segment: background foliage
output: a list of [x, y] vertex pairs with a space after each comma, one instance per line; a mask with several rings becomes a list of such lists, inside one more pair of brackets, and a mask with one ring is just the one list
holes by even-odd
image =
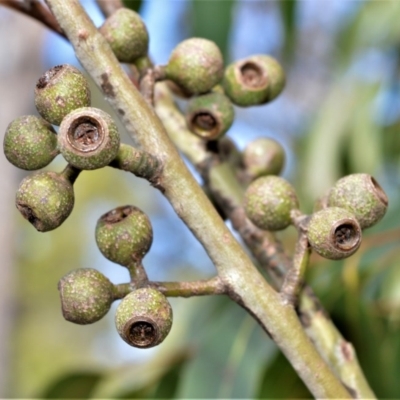
[[[311, 212], [314, 201], [342, 175], [364, 171], [375, 176], [389, 195], [390, 205], [388, 214], [378, 226], [366, 231], [360, 252], [343, 262], [326, 261], [316, 256], [312, 258], [308, 279], [346, 339], [353, 343], [368, 380], [379, 398], [400, 398], [398, 379], [400, 372], [400, 311], [399, 228], [400, 106], [399, 95], [400, 1], [324, 1], [324, 13], [319, 2], [236, 1], [178, 1], [165, 17], [164, 26], [158, 26], [161, 2], [129, 2], [128, 6], [139, 9], [149, 24], [154, 56], [157, 62], [181, 39], [194, 35], [216, 40], [228, 61], [257, 52], [269, 52], [283, 62], [288, 78], [285, 93], [273, 104], [249, 110], [237, 110], [237, 120], [229, 134], [242, 146], [255, 136], [274, 136], [287, 148], [288, 160], [285, 175], [300, 192], [302, 210]], [[12, 198], [4, 206], [13, 224], [1, 226], [8, 234], [8, 249], [13, 251], [13, 309], [8, 311], [6, 320], [10, 330], [8, 373], [9, 381], [1, 396], [56, 398], [300, 398], [310, 395], [275, 346], [244, 311], [224, 298], [173, 299], [174, 326], [168, 339], [158, 349], [134, 350], [121, 341], [113, 328], [112, 311], [105, 320], [91, 326], [76, 326], [62, 320], [57, 289], [59, 278], [76, 267], [96, 267], [117, 283], [127, 279], [127, 272], [102, 258], [94, 243], [94, 227], [99, 216], [117, 205], [132, 203], [148, 212], [154, 226], [155, 243], [144, 263], [152, 280], [194, 279], [212, 276], [213, 268], [204, 252], [169, 208], [164, 199], [145, 182], [117, 171], [104, 169], [82, 174], [76, 185], [76, 206], [72, 215], [60, 229], [44, 235], [36, 232], [15, 212]], [[0, 95], [3, 111], [0, 115], [1, 133], [11, 120], [25, 113], [34, 113], [32, 91], [37, 78], [55, 59], [54, 36], [44, 36], [35, 22], [0, 8], [0, 24], [18, 37], [18, 28], [25, 36], [11, 55], [0, 58], [1, 83], [11, 79], [12, 74], [33, 76], [16, 90], [19, 97], [28, 99], [19, 102], [5, 83]], [[35, 30], [36, 50], [44, 45], [46, 58], [38, 51], [27, 59], [27, 29]], [[4, 178], [14, 192], [23, 174], [6, 167]], [[289, 252], [293, 251], [296, 231], [289, 229], [280, 236]], [[94, 105], [108, 109], [94, 87]], [[65, 163], [59, 158], [49, 168], [59, 171]], [[6, 22], [24, 20], [25, 27]], [[2, 263], [2, 276], [6, 276], [7, 263]], [[66, 62], [64, 53], [57, 62]], [[5, 35], [0, 34], [0, 42], [2, 47]], [[17, 104], [12, 110], [8, 102]], [[159, 46], [165, 51], [156, 53]]]

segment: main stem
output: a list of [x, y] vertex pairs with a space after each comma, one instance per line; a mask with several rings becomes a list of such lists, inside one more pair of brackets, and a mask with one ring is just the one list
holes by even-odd
[[144, 100], [125, 74], [104, 38], [97, 30], [77, 0], [46, 0], [60, 25], [74, 47], [77, 57], [88, 72], [101, 88], [107, 99], [120, 116], [127, 130], [135, 141], [141, 145], [142, 149], [158, 157], [163, 163], [163, 168], [159, 183], [165, 195], [178, 215], [203, 245], [218, 271], [218, 275], [227, 287], [230, 296], [248, 310], [259, 322], [275, 341], [314, 396], [320, 398], [350, 398], [349, 394], [319, 355], [304, 332], [292, 307], [283, 305], [279, 295], [268, 285], [224, 223], [187, 168], [167, 135], [165, 129], [153, 110]]

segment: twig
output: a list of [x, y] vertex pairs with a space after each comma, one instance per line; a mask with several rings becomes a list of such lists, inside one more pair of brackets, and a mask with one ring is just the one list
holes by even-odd
[[157, 282], [151, 281], [137, 285], [138, 283], [134, 282], [127, 284], [123, 284], [115, 285], [116, 289], [116, 299], [120, 299], [124, 297], [133, 290], [134, 290], [140, 287], [151, 287], [158, 290], [168, 297], [186, 297], [210, 295], [218, 295], [227, 294], [227, 289], [219, 277], [215, 277], [210, 279], [188, 282]]
[[[173, 141], [204, 177], [216, 201], [231, 221], [234, 229], [238, 232], [262, 268], [268, 272], [275, 282], [277, 287], [281, 287], [287, 272], [292, 266], [290, 259], [286, 256], [280, 243], [270, 232], [260, 230], [247, 219], [242, 205], [243, 190], [230, 163], [219, 160], [215, 153], [208, 152], [206, 146], [202, 140], [188, 131], [184, 118], [177, 108], [165, 85], [161, 84], [156, 87], [156, 110]], [[349, 364], [343, 363], [343, 359], [333, 346], [329, 346], [324, 337], [335, 337], [339, 340], [344, 341], [340, 333], [334, 325], [310, 287], [306, 286], [300, 294], [299, 315], [307, 334], [312, 340], [319, 352], [332, 368], [352, 394], [357, 394], [359, 398], [376, 398], [366, 380], [355, 356]], [[302, 216], [296, 220], [300, 225], [303, 220]], [[298, 280], [298, 286], [303, 284]]]
[[0, 0], [0, 4], [13, 9], [31, 17], [37, 20], [61, 36], [67, 38], [56, 20], [53, 15], [40, 1], [36, 0], [21, 1], [15, 0]]
[[123, 111], [122, 120], [127, 130], [143, 149], [160, 157], [164, 165], [161, 181], [166, 196], [174, 209], [204, 247], [217, 269], [219, 276], [227, 287], [229, 296], [251, 312], [258, 321], [270, 334], [289, 360], [298, 374], [315, 396], [321, 398], [350, 398], [348, 392], [323, 361], [305, 334], [292, 307], [286, 307], [281, 304], [278, 294], [271, 288], [254, 267], [247, 255], [228, 229], [187, 168], [169, 139], [163, 126], [152, 110], [132, 85], [102, 36], [76, 0], [47, 0], [47, 3], [71, 42], [81, 63], [99, 86], [114, 109]]

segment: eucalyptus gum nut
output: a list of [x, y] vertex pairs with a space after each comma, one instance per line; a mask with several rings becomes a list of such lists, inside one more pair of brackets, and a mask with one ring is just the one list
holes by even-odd
[[153, 347], [161, 343], [166, 337], [170, 331], [172, 324], [173, 316], [172, 309], [167, 299], [162, 293], [155, 289], [149, 288], [142, 288], [129, 293], [121, 302], [116, 309], [115, 320], [117, 330], [122, 339], [131, 346], [141, 348], [148, 348]]
[[70, 272], [59, 281], [58, 288], [60, 293], [62, 310], [63, 315], [66, 320], [74, 323], [84, 325], [96, 322], [106, 315], [109, 310], [114, 299], [114, 286], [103, 274], [96, 270], [88, 268], [89, 269], [78, 269]]
[[64, 117], [72, 111], [78, 108], [89, 106], [91, 99], [91, 95], [88, 83], [83, 74], [76, 68], [67, 64], [56, 66], [45, 72], [39, 79], [36, 85], [35, 92], [35, 105], [40, 115], [46, 120], [52, 124], [59, 125]]
[[272, 57], [265, 55], [256, 55], [235, 62], [231, 64], [226, 68], [222, 82], [223, 87], [226, 94], [234, 104], [244, 107], [258, 105], [267, 103], [275, 99], [282, 91], [285, 85], [285, 74], [280, 64]]
[[109, 114], [99, 109], [90, 107], [84, 107], [73, 111], [64, 118], [59, 129], [58, 140], [59, 151], [68, 162], [73, 166], [82, 170], [91, 170], [101, 168], [107, 165], [117, 156], [120, 144], [120, 136], [116, 124]]
[[16, 195], [16, 206], [24, 218], [28, 220], [38, 231], [43, 232], [49, 231], [55, 229], [61, 225], [71, 213], [74, 205], [74, 193], [72, 184], [61, 175], [57, 173], [47, 171], [45, 172], [39, 172], [25, 178], [21, 183]]
[[58, 154], [57, 143], [57, 135], [51, 124], [39, 117], [30, 115], [19, 117], [9, 124], [5, 133], [3, 145], [5, 155], [9, 162], [20, 169], [29, 170], [35, 170], [40, 169], [48, 165]]
[[352, 212], [357, 219], [362, 229], [364, 229], [372, 226], [381, 220], [385, 214], [388, 206], [388, 197], [381, 187], [373, 177], [368, 174], [359, 173], [346, 176], [338, 180], [331, 189], [328, 196], [328, 205], [344, 208]]
[[140, 262], [151, 247], [153, 236], [152, 226], [149, 219], [145, 213], [135, 206], [127, 205], [115, 209], [105, 214], [98, 220], [95, 232], [97, 245], [102, 254], [108, 259], [123, 266], [128, 266], [134, 262]]
[[354, 215], [349, 211], [342, 208], [334, 207], [327, 207], [313, 214], [310, 219], [307, 228], [307, 235], [309, 243], [313, 250], [323, 257], [334, 260], [337, 260], [349, 257], [358, 249], [361, 243], [362, 235], [360, 225]]
[[137, 59], [146, 55], [147, 55], [149, 43], [149, 37], [147, 29], [139, 14], [127, 8], [120, 8], [109, 17], [106, 20], [99, 30], [108, 42], [117, 59], [121, 62], [128, 63], [132, 63]]
[[230, 100], [223, 93], [211, 93], [194, 97], [189, 101], [185, 117], [189, 129], [198, 136], [206, 140], [216, 140], [226, 133], [226, 132], [232, 125], [234, 117], [234, 109]]
[[200, 94], [208, 92], [221, 81], [223, 74], [223, 58], [219, 49], [215, 43], [206, 39], [200, 38], [192, 38], [182, 41], [172, 52], [168, 63], [165, 68], [166, 78], [171, 80], [181, 87], [187, 94]]
[[258, 178], [249, 185], [245, 193], [244, 202], [244, 206], [247, 216], [255, 225], [264, 230], [269, 230], [274, 231], [284, 229], [291, 224], [291, 211], [299, 208], [297, 196], [293, 187], [284, 179], [277, 176], [271, 175]]
[[275, 140], [268, 138], [258, 138], [247, 144], [247, 145], [243, 152], [242, 159], [243, 165], [249, 176], [253, 179], [267, 175], [279, 175], [284, 167], [285, 161], [285, 153], [283, 147]]

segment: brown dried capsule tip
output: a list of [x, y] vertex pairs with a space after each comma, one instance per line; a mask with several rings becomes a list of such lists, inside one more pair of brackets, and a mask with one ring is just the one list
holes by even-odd
[[116, 312], [115, 319], [117, 330], [123, 340], [132, 346], [140, 348], [146, 348], [153, 347], [161, 343], [167, 337], [172, 325], [172, 309], [166, 297], [160, 292], [151, 288], [142, 288], [129, 293], [121, 302], [118, 307]]
[[84, 170], [90, 170], [104, 167], [110, 163], [116, 156], [118, 152], [120, 143], [120, 137], [116, 125], [111, 116], [99, 109], [88, 107], [83, 107], [72, 112], [65, 117], [61, 124], [58, 138], [60, 151], [64, 158], [72, 165], [77, 168]]
[[336, 260], [348, 257], [354, 253], [359, 247], [361, 243], [361, 228], [357, 220], [352, 213], [344, 209], [333, 207], [327, 207], [313, 214], [310, 219], [307, 229], [307, 235], [310, 245], [317, 253], [326, 258]]

